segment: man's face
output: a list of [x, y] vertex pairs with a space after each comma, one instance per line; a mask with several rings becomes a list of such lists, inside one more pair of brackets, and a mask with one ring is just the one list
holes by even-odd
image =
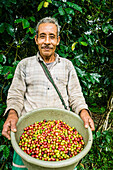
[[59, 43], [60, 41], [60, 37], [57, 37], [57, 26], [55, 24], [51, 23], [43, 23], [39, 25], [38, 33], [38, 37], [35, 36], [35, 41], [38, 46], [40, 53], [40, 55], [44, 58], [48, 58], [46, 57], [50, 58], [54, 57], [54, 52], [55, 54], [56, 47]]

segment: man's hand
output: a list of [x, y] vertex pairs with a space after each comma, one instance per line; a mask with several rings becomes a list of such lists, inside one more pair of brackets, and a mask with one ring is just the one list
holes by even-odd
[[80, 116], [84, 123], [85, 128], [88, 128], [89, 125], [91, 129], [93, 132], [95, 130], [94, 123], [87, 110], [83, 109], [80, 113]]
[[2, 135], [4, 136], [10, 140], [11, 138], [10, 137], [10, 133], [11, 131], [16, 132], [16, 124], [18, 120], [18, 118], [17, 114], [15, 110], [11, 109], [9, 112], [8, 116], [3, 126]]

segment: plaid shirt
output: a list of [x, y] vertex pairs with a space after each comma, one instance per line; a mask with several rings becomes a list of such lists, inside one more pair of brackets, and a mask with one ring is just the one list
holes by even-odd
[[[27, 112], [28, 112], [34, 109], [43, 108], [60, 108], [64, 109], [64, 107], [56, 91], [51, 83], [46, 76], [39, 62], [39, 60], [43, 60], [42, 59], [38, 52], [37, 55], [32, 57], [26, 58], [19, 62], [15, 71], [14, 77], [11, 85], [8, 92], [7, 101], [7, 107], [5, 113], [10, 109], [13, 109], [17, 111], [19, 117]], [[71, 61], [68, 60], [64, 58], [59, 57], [59, 56], [60, 55], [56, 54], [56, 59], [54, 63], [49, 68], [49, 70], [55, 83], [57, 86], [68, 108], [68, 110], [70, 106], [74, 112], [78, 114], [82, 109], [88, 109], [88, 107], [83, 96], [79, 82], [76, 72], [73, 65], [72, 65]]]

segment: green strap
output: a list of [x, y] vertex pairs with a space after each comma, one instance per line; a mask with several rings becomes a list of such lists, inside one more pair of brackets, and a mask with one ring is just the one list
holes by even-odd
[[61, 100], [62, 104], [63, 104], [65, 109], [67, 110], [67, 107], [64, 101], [60, 92], [58, 88], [54, 82], [53, 78], [52, 78], [51, 74], [48, 69], [46, 65], [45, 65], [43, 61], [39, 61], [39, 62], [41, 65], [46, 75], [49, 80], [53, 85]]

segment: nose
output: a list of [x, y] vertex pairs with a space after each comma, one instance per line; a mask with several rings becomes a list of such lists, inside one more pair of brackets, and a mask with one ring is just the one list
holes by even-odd
[[46, 36], [45, 40], [45, 44], [50, 44], [50, 40], [49, 36]]

